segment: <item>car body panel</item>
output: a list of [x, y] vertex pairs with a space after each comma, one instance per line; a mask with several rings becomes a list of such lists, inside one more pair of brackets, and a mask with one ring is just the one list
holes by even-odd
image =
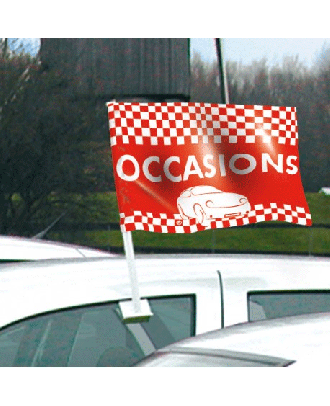
[[[123, 256], [122, 258], [100, 259], [40, 261], [32, 263], [6, 264], [0, 267], [0, 307], [7, 310], [0, 312], [0, 327], [14, 321], [31, 315], [56, 309], [108, 301], [117, 301], [131, 298], [131, 288], [126, 260]], [[221, 326], [221, 310], [219, 280], [216, 272], [195, 268], [191, 270], [175, 266], [175, 262], [160, 265], [158, 261], [137, 258], [136, 263], [138, 275], [140, 297], [192, 294], [196, 294], [196, 331], [200, 332], [211, 330], [214, 325]]]
[[100, 250], [82, 246], [38, 239], [9, 236], [0, 236], [0, 261], [22, 261], [47, 259], [64, 258], [114, 257], [116, 254]]
[[[130, 300], [132, 293], [126, 257], [62, 259], [0, 264], [0, 336], [3, 366], [130, 366], [150, 354], [150, 348], [158, 349], [185, 337], [210, 331], [235, 323], [246, 321], [248, 316], [247, 298], [250, 292], [284, 289], [315, 289], [330, 290], [330, 259], [247, 255], [138, 255], [135, 260], [140, 296], [148, 299], [154, 314], [148, 322], [133, 324], [123, 321], [120, 312], [120, 302]], [[132, 347], [135, 341], [140, 349], [135, 353]], [[151, 340], [146, 350], [146, 333]]]
[[291, 291], [310, 289], [320, 290], [323, 289], [330, 289], [330, 258], [323, 258], [287, 256], [261, 256], [247, 255], [240, 257], [229, 257], [220, 264], [219, 269], [223, 282], [223, 297], [225, 313], [224, 320], [224, 325], [230, 325], [243, 322], [248, 321], [247, 308], [247, 293], [251, 291], [272, 290], [278, 291], [283, 290]]
[[[194, 293], [197, 295], [197, 332], [208, 331], [217, 328], [248, 321], [247, 302], [247, 295], [249, 291], [268, 290], [330, 289], [330, 258], [253, 255], [140, 255], [135, 260], [140, 293], [141, 297]], [[125, 256], [106, 259], [88, 259], [50, 260], [27, 263], [4, 264], [0, 265], [0, 305], [2, 310], [0, 314], [0, 327], [15, 320], [38, 313], [66, 307], [106, 301], [127, 299], [131, 298], [131, 289], [127, 264]], [[223, 310], [224, 320], [220, 319]], [[221, 275], [222, 288], [219, 275]]]
[[[195, 354], [211, 354], [215, 356], [222, 356], [229, 352], [232, 358], [235, 354], [243, 360], [244, 354], [263, 358], [274, 357], [282, 359], [282, 366], [300, 366], [309, 365], [313, 359], [320, 362], [329, 352], [330, 330], [330, 313], [312, 314], [241, 324], [207, 333], [172, 344], [158, 351], [164, 354], [176, 353]], [[151, 357], [150, 361], [146, 360], [141, 362], [141, 366], [152, 366]], [[162, 366], [161, 357], [157, 361], [157, 366]]]

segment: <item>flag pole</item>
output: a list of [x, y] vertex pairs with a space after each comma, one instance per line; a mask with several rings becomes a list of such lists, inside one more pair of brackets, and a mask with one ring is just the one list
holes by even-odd
[[139, 313], [141, 310], [141, 303], [137, 276], [135, 263], [134, 252], [134, 248], [133, 244], [132, 235], [130, 231], [123, 231], [122, 233], [125, 253], [127, 261], [131, 285], [132, 295], [132, 299], [133, 307], [136, 313]]
[[229, 102], [229, 95], [227, 79], [226, 70], [225, 64], [223, 56], [223, 42], [221, 38], [215, 38], [217, 55], [219, 68], [220, 83], [221, 103], [226, 104], [230, 103]]
[[[136, 323], [148, 320], [153, 314], [151, 310], [147, 299], [142, 300], [140, 296], [139, 289], [134, 253], [134, 248], [132, 236], [131, 231], [122, 231], [122, 235], [125, 255], [129, 274], [131, 289], [132, 296], [132, 300], [127, 300], [119, 302], [119, 307], [122, 314], [123, 320], [126, 323]], [[108, 108], [109, 104], [117, 102], [114, 98], [111, 102], [105, 103]]]
[[141, 299], [139, 291], [139, 287], [137, 275], [136, 268], [134, 253], [134, 248], [131, 231], [122, 231], [122, 233], [124, 248], [129, 273], [130, 283], [131, 287], [132, 299], [119, 302], [119, 306], [122, 314], [123, 320], [126, 323], [136, 323], [149, 320], [149, 319], [153, 314], [151, 310], [147, 299]]
[[[224, 59], [223, 54], [223, 40], [220, 38], [215, 38], [216, 51], [217, 55], [219, 71], [220, 91], [220, 103], [224, 104], [228, 104], [229, 102], [229, 95], [227, 79], [226, 68]], [[212, 253], [216, 252], [215, 251], [216, 241], [216, 230], [213, 229], [212, 236], [212, 246], [213, 244]]]

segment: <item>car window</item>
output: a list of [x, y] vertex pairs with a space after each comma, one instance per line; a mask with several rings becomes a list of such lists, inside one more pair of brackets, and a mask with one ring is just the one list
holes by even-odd
[[330, 291], [322, 290], [310, 290], [298, 291], [259, 291], [248, 292], [248, 320], [253, 321], [267, 319], [271, 319], [279, 317], [299, 315], [320, 312], [330, 312]]
[[148, 321], [136, 324], [123, 324], [117, 302], [104, 303], [96, 305], [84, 306], [46, 313], [23, 320], [0, 330], [0, 366], [70, 366], [74, 367], [113, 366], [130, 366], [153, 352], [153, 351], [180, 339], [192, 336], [195, 332], [195, 298], [193, 294], [183, 296], [150, 298], [149, 302], [151, 309], [154, 314]]

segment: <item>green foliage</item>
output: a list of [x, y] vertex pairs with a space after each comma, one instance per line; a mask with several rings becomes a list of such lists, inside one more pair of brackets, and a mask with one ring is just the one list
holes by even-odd
[[97, 193], [91, 193], [84, 196], [80, 194], [71, 193], [59, 194], [52, 193], [48, 198], [47, 205], [45, 204], [44, 208], [40, 210], [35, 218], [35, 223], [39, 225], [39, 229], [45, 228], [54, 220], [63, 214], [62, 224], [77, 226], [81, 223], [102, 224], [113, 222], [119, 222], [119, 216], [116, 196], [114, 192], [102, 192]]
[[[200, 250], [206, 250], [210, 252], [224, 251], [235, 252], [262, 252], [275, 253], [282, 252], [291, 253], [330, 254], [329, 250], [330, 242], [330, 229], [316, 229], [299, 227], [290, 229], [256, 228], [243, 228], [237, 228], [210, 230], [192, 234], [170, 234], [150, 233], [142, 231], [134, 231], [133, 236], [134, 244], [137, 251], [146, 246], [150, 252], [154, 248], [157, 253], [160, 249], [173, 250], [173, 252], [190, 250], [192, 252]], [[120, 231], [76, 231], [72, 230], [72, 233], [66, 233], [66, 242], [82, 244], [82, 245], [106, 248], [107, 247], [117, 247], [123, 250], [122, 236]], [[61, 240], [63, 233], [52, 233], [52, 238]]]
[[[310, 211], [312, 215], [312, 219], [313, 223], [318, 224], [330, 224], [330, 196], [326, 195], [322, 193], [306, 193], [306, 197]], [[329, 249], [330, 251], [330, 246]]]

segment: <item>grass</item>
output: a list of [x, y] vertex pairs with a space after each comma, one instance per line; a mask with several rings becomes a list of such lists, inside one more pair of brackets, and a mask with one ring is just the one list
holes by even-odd
[[322, 193], [306, 193], [306, 197], [311, 214], [313, 223], [318, 224], [330, 224], [330, 196]]
[[[191, 234], [167, 234], [136, 231], [132, 232], [135, 249], [146, 247], [157, 250], [161, 249], [190, 250], [226, 251], [275, 252], [307, 253], [314, 254], [330, 255], [330, 229], [305, 227], [283, 228], [234, 228], [209, 230]], [[121, 251], [123, 245], [121, 231], [112, 231], [78, 231], [53, 233], [51, 238], [63, 241], [97, 247], [114, 247]], [[307, 193], [306, 196], [314, 224], [330, 224], [330, 197], [317, 193]], [[98, 222], [118, 222], [118, 212], [115, 193], [107, 193], [94, 196], [94, 210], [100, 204], [103, 214], [96, 217]], [[88, 215], [83, 218], [86, 222], [91, 220]], [[106, 207], [110, 207], [108, 213]]]
[[[187, 250], [211, 250], [232, 251], [293, 252], [323, 254], [330, 254], [329, 250], [330, 244], [330, 234], [329, 230], [319, 229], [314, 230], [308, 229], [269, 229], [265, 228], [261, 229], [234, 229], [213, 230], [209, 230], [198, 233], [190, 234], [172, 234], [150, 233], [142, 231], [133, 231], [134, 246], [138, 247], [159, 248], [169, 249], [171, 248]], [[122, 247], [122, 237], [120, 231], [91, 231], [87, 232], [82, 232], [79, 237], [77, 234], [74, 242], [81, 244], [87, 244], [92, 246], [105, 247]]]

